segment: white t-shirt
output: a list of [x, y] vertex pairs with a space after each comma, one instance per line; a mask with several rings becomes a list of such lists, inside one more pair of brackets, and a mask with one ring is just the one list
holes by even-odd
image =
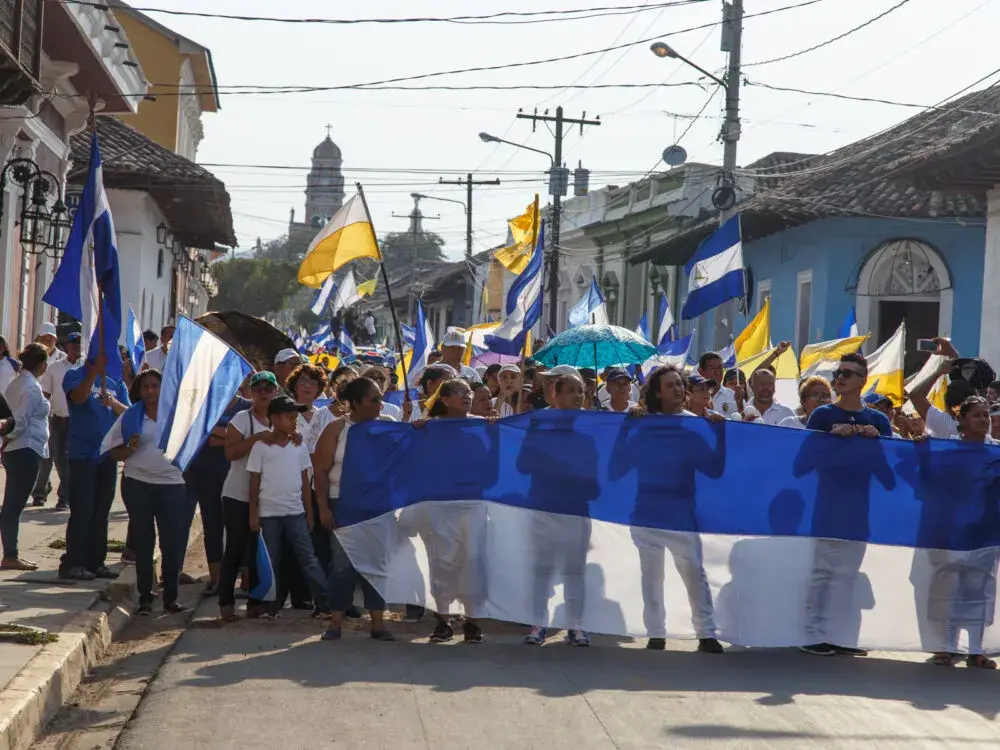
[[247, 472], [261, 474], [259, 514], [261, 518], [304, 514], [302, 493], [302, 472], [310, 470], [311, 462], [308, 451], [304, 443], [298, 446], [290, 441], [285, 446], [256, 443], [248, 456]]
[[318, 441], [324, 430], [335, 418], [329, 409], [324, 407], [316, 410], [313, 414], [311, 419], [307, 421], [304, 414], [298, 414], [298, 429], [303, 438], [303, 443], [307, 447], [309, 454], [315, 453]]
[[[247, 471], [247, 463], [249, 455], [231, 462], [230, 469], [223, 486], [222, 496], [244, 502], [249, 502], [249, 475]], [[252, 431], [251, 427], [251, 410], [245, 410], [235, 414], [230, 423], [244, 438], [250, 436], [251, 433], [269, 432], [271, 428], [268, 424], [260, 422], [256, 417], [252, 417]]]
[[928, 410], [925, 421], [926, 433], [932, 437], [939, 438], [953, 438], [958, 436], [958, 431], [957, 422], [952, 416], [932, 405]]
[[76, 363], [71, 363], [66, 356], [54, 363], [50, 362], [40, 381], [43, 392], [49, 394], [53, 416], [65, 418], [69, 417], [67, 398], [66, 394], [62, 387], [62, 383], [66, 373], [83, 365], [85, 360], [82, 356]]
[[623, 409], [619, 411], [614, 409], [612, 405], [610, 398], [608, 401], [602, 404], [610, 411], [616, 413], [628, 413], [630, 409], [631, 409], [637, 406], [637, 402], [629, 400], [626, 405]]
[[755, 422], [775, 426], [780, 425], [782, 421], [790, 417], [795, 417], [795, 411], [784, 405], [774, 401], [759, 420], [755, 420]]
[[[156, 421], [144, 414], [138, 449], [124, 462], [124, 477], [151, 484], [164, 485], [185, 484], [182, 471], [165, 460], [162, 450], [158, 447]], [[121, 415], [111, 429], [117, 432], [115, 445], [126, 445], [122, 434], [122, 417]]]
[[154, 349], [145, 352], [144, 363], [151, 369], [155, 369], [162, 372], [164, 364], [166, 359], [167, 353], [163, 351], [162, 346], [158, 346]]
[[402, 421], [402, 415], [403, 413], [401, 407], [383, 400], [380, 415], [384, 418], [388, 418], [394, 421]]
[[784, 418], [779, 424], [779, 426], [788, 428], [799, 429], [806, 429], [805, 426], [799, 417], [793, 414], [792, 416]]

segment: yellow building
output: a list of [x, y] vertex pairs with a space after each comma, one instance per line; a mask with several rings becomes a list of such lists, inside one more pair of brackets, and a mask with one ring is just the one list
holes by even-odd
[[136, 114], [123, 117], [125, 121], [162, 146], [193, 161], [203, 134], [201, 116], [202, 112], [216, 112], [220, 108], [217, 84], [210, 50], [175, 32], [155, 20], [119, 1], [110, 2], [117, 19], [127, 35], [150, 85], [146, 100], [142, 101]]

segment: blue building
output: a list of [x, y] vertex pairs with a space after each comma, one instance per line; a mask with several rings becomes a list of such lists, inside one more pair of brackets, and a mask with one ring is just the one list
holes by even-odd
[[[986, 246], [986, 189], [955, 191], [921, 188], [901, 168], [966, 126], [970, 117], [995, 120], [1000, 108], [1000, 88], [990, 88], [949, 103], [947, 110], [930, 110], [881, 133], [822, 156], [776, 153], [740, 171], [741, 178], [753, 177], [751, 194], [744, 196], [740, 208], [749, 296], [747, 315], [725, 306], [687, 325], [698, 328], [701, 351], [726, 344], [731, 318], [737, 331], [771, 297], [771, 340], [790, 340], [798, 351], [804, 344], [835, 338], [851, 307], [856, 307], [859, 331], [870, 331], [869, 351], [884, 342], [905, 318], [907, 329], [907, 371], [915, 371], [922, 360], [916, 352], [915, 339], [949, 335], [963, 354], [975, 355], [980, 349]], [[690, 224], [631, 261], [681, 267], [719, 223], [715, 217]], [[678, 310], [687, 293], [682, 279], [671, 302]]]

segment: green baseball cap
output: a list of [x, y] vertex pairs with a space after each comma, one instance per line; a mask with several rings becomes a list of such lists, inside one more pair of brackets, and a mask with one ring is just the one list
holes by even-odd
[[262, 384], [268, 384], [277, 387], [277, 381], [275, 375], [269, 371], [261, 371], [256, 373], [251, 377], [250, 384], [251, 387], [255, 387]]

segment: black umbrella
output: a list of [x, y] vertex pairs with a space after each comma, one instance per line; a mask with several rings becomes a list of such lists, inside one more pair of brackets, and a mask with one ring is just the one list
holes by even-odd
[[238, 311], [209, 312], [196, 319], [196, 322], [217, 336], [235, 349], [251, 363], [256, 370], [268, 370], [272, 368], [274, 356], [281, 350], [288, 348], [295, 349], [295, 345], [289, 337], [264, 320]]

